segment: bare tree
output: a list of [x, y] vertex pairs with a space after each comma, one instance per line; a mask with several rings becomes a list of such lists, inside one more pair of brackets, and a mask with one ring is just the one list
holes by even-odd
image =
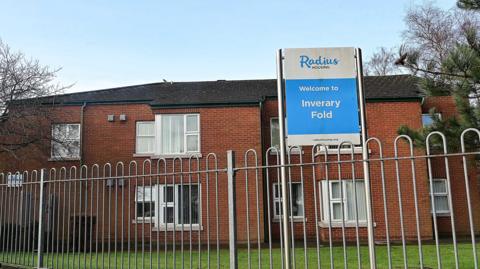
[[16, 152], [30, 146], [39, 147], [45, 147], [50, 145], [52, 119], [50, 115], [53, 104], [46, 104], [42, 97], [62, 93], [67, 87], [54, 83], [57, 74], [60, 69], [53, 69], [47, 66], [42, 66], [38, 60], [27, 58], [23, 53], [14, 51], [6, 44], [0, 40], [0, 153], [8, 153], [15, 157], [19, 156]]
[[398, 66], [395, 65], [396, 55], [393, 49], [389, 49], [385, 47], [380, 47], [371, 57], [369, 61], [365, 64], [365, 71], [367, 75], [373, 75], [377, 76], [392, 75], [402, 73]]
[[443, 65], [454, 49], [460, 44], [465, 44], [470, 43], [468, 39], [472, 35], [471, 30], [476, 32], [472, 34], [480, 37], [480, 17], [478, 13], [472, 11], [460, 9], [444, 10], [430, 3], [420, 6], [415, 6], [408, 11], [405, 17], [405, 21], [407, 28], [403, 33], [404, 43], [401, 47], [400, 52], [401, 57], [396, 63], [408, 68], [414, 74], [433, 77], [446, 74]]
[[[411, 8], [407, 13], [405, 20], [407, 28], [403, 33], [404, 43], [401, 47], [400, 56], [395, 63], [407, 69], [419, 78], [419, 85], [426, 96], [450, 95], [454, 99], [458, 112], [458, 116], [451, 118], [434, 118], [434, 123], [419, 130], [413, 130], [407, 126], [402, 127], [399, 132], [414, 137], [417, 143], [421, 145], [425, 139], [426, 134], [435, 130], [443, 132], [447, 137], [449, 149], [455, 150], [459, 148], [458, 138], [463, 130], [473, 127], [480, 128], [480, 71], [478, 67], [480, 62], [480, 11], [477, 5], [479, 0], [461, 0], [456, 3], [459, 8], [448, 10], [443, 10], [429, 3]], [[475, 146], [478, 142], [476, 137], [467, 138], [467, 145]], [[434, 109], [430, 113], [434, 116]]]

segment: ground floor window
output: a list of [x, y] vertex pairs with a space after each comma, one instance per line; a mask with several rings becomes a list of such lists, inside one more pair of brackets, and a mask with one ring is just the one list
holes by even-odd
[[445, 179], [433, 179], [432, 182], [432, 191], [435, 207], [435, 213], [438, 214], [449, 214], [450, 212], [448, 202], [448, 195], [447, 180]]
[[[342, 208], [343, 210], [343, 217], [346, 222], [355, 222], [357, 216], [359, 221], [364, 222], [366, 221], [366, 199], [363, 179], [362, 181], [357, 179], [354, 184], [353, 180], [330, 180], [327, 185], [327, 180], [322, 180], [320, 183], [320, 187], [322, 195], [322, 220], [325, 222], [329, 222], [329, 218], [331, 215], [331, 222], [338, 222], [342, 221]], [[355, 189], [356, 191], [356, 200], [355, 197]]]
[[[290, 183], [291, 188], [290, 193], [292, 199], [292, 203], [288, 205], [291, 207], [290, 211], [291, 215], [295, 218], [303, 218], [304, 214], [304, 207], [303, 190], [301, 182], [294, 182]], [[282, 200], [281, 185], [274, 183], [273, 186], [273, 194], [274, 216], [275, 219], [279, 219], [282, 213]]]
[[136, 216], [137, 220], [150, 221], [154, 222], [155, 226], [175, 225], [200, 224], [200, 189], [198, 184], [169, 184], [165, 185], [143, 186], [137, 186], [136, 205], [137, 212]]
[[156, 193], [157, 189], [153, 186], [138, 186], [136, 189], [135, 204], [136, 202], [136, 219], [140, 221], [152, 221], [155, 214], [155, 202], [154, 197], [156, 197]]

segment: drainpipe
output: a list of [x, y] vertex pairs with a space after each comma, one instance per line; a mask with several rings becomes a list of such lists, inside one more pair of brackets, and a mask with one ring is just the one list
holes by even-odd
[[[270, 219], [268, 219], [268, 215], [266, 213], [268, 209], [267, 193], [267, 189], [266, 174], [265, 172], [262, 173], [263, 191], [263, 209], [264, 215], [263, 213], [264, 233], [264, 242], [268, 242], [268, 221], [270, 221]], [[261, 152], [261, 165], [264, 166], [266, 165], [266, 160], [264, 159], [269, 157], [263, 154], [266, 154], [265, 141], [263, 134], [264, 134], [263, 129], [263, 122], [264, 116], [263, 118], [264, 106], [265, 98], [261, 98], [263, 99], [259, 102], [260, 118], [260, 130]]]
[[86, 107], [87, 103], [88, 102], [84, 102], [81, 108], [80, 115], [80, 153], [80, 168], [83, 164], [84, 154], [83, 149], [84, 131], [84, 111]]

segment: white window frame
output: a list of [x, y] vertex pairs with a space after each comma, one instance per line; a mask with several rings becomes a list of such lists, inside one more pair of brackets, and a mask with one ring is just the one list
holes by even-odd
[[[282, 203], [282, 197], [280, 197], [281, 193], [281, 186], [278, 182], [274, 182], [272, 186], [273, 214], [273, 219], [276, 220], [280, 220], [281, 216], [277, 214], [277, 208], [279, 205], [280, 207], [278, 211], [279, 212], [281, 211]], [[303, 215], [299, 216], [290, 216], [290, 218], [297, 219], [303, 219], [305, 215], [305, 198], [304, 189], [302, 185], [302, 182], [289, 182], [289, 185], [300, 185], [301, 191], [302, 189]], [[275, 192], [275, 188], [277, 188], [277, 192]], [[278, 197], [275, 195], [278, 194]], [[288, 206], [290, 207], [290, 203]]]
[[[150, 186], [139, 186], [137, 185], [135, 189], [135, 221], [141, 223], [149, 223], [153, 222], [156, 216], [157, 208], [157, 204], [156, 200], [158, 188], [156, 185]], [[154, 216], [148, 217], [139, 217], [138, 214], [137, 207], [139, 202], [146, 203], [144, 202], [149, 202], [154, 204]], [[138, 198], [138, 189], [142, 187], [146, 194], [147, 192], [151, 192], [151, 194], [150, 201], [146, 201], [144, 200], [140, 201]], [[145, 190], [147, 188], [150, 190]]]
[[[422, 126], [425, 127], [427, 127], [431, 125], [429, 124], [424, 124], [424, 120], [423, 120], [425, 116], [427, 116], [432, 119], [433, 122], [433, 120], [432, 115], [429, 113], [422, 113], [421, 118], [422, 122]], [[440, 119], [442, 119], [442, 114], [438, 112], [433, 114], [438, 117]]]
[[[55, 160], [57, 159], [76, 160], [80, 159], [81, 149], [82, 145], [81, 144], [81, 134], [82, 130], [81, 128], [81, 124], [77, 123], [54, 123], [56, 124], [52, 124], [51, 131], [52, 138], [51, 143], [51, 159]], [[54, 153], [54, 144], [57, 143], [54, 132], [55, 128], [55, 126], [59, 126], [60, 125], [65, 125], [68, 130], [69, 126], [78, 126], [79, 131], [78, 133], [78, 137], [74, 139], [65, 139], [64, 143], [65, 142], [73, 142], [78, 141], [79, 148], [78, 155], [79, 156], [56, 156]]]
[[[163, 156], [173, 156], [193, 154], [200, 153], [201, 151], [201, 138], [200, 113], [186, 113], [184, 114], [157, 114], [155, 119], [156, 129], [156, 139], [159, 143], [156, 143], [156, 155]], [[162, 122], [162, 116], [177, 116], [179, 115], [183, 115], [184, 135], [183, 133], [184, 152], [174, 152], [166, 153], [162, 152], [161, 146]], [[197, 135], [198, 139], [197, 143], [199, 148], [195, 151], [188, 151], [187, 138], [190, 135]], [[197, 121], [198, 131], [187, 131], [187, 116], [197, 116]]]
[[[155, 185], [156, 190], [155, 194], [153, 198], [155, 202], [155, 216], [151, 219], [154, 220], [154, 225], [157, 230], [161, 230], [166, 228], [169, 230], [178, 229], [182, 229], [187, 230], [191, 228], [195, 230], [201, 229], [202, 217], [202, 198], [201, 183], [185, 183], [183, 184], [165, 184]], [[180, 216], [178, 212], [178, 208], [180, 205], [180, 201], [181, 197], [177, 194], [181, 186], [198, 186], [199, 195], [198, 218], [198, 223], [188, 223], [180, 224]], [[174, 223], [165, 223], [165, 217], [163, 213], [165, 207], [174, 208]], [[164, 191], [165, 187], [173, 187], [173, 202], [164, 202]]]
[[[447, 179], [443, 178], [435, 178], [433, 179], [432, 180], [432, 184], [437, 181], [438, 182], [442, 182], [442, 180], [445, 184], [445, 192], [435, 193], [433, 193], [433, 198], [438, 197], [446, 197], [447, 201], [448, 210], [436, 210], [433, 207], [433, 203], [431, 200], [432, 205], [431, 208], [431, 212], [433, 215], [434, 209], [437, 216], [440, 215], [450, 215], [450, 208], [449, 201], [448, 188], [449, 190]], [[430, 191], [433, 192], [433, 190]]]
[[[343, 179], [341, 180], [329, 180], [328, 191], [329, 199], [326, 201], [325, 197], [327, 193], [323, 185], [327, 183], [326, 180], [319, 181], [319, 190], [321, 190], [322, 208], [322, 222], [328, 225], [329, 221], [329, 211], [325, 206], [325, 202], [329, 203], [330, 214], [332, 218], [331, 223], [335, 225], [342, 222], [341, 218], [334, 219], [333, 214], [333, 204], [340, 204], [341, 207], [343, 202], [343, 212], [344, 222], [347, 224], [356, 224], [355, 216], [352, 216], [352, 219], [349, 219], [348, 212], [348, 200], [347, 193], [347, 182], [352, 182], [353, 185], [353, 179]], [[341, 184], [341, 192], [344, 194], [337, 198], [333, 198], [332, 191], [332, 184]], [[366, 224], [366, 215], [364, 219], [358, 218], [358, 222], [363, 225]], [[356, 184], [362, 182], [365, 184], [363, 179], [355, 179]], [[357, 207], [359, 206], [357, 203]], [[350, 198], [353, 199], [354, 197]]]
[[[155, 153], [156, 147], [156, 132], [155, 121], [137, 121], [136, 124], [136, 148], [135, 150], [136, 154], [140, 154], [138, 155], [145, 154], [150, 155]], [[141, 137], [148, 137], [152, 138], [152, 135], [139, 135], [139, 125], [142, 124], [152, 124], [154, 129], [153, 138], [154, 143], [153, 144], [153, 150], [150, 152], [139, 152], [139, 145], [138, 138]]]

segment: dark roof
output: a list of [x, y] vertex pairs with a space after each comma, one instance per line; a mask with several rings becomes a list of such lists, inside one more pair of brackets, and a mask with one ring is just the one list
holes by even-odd
[[[266, 79], [264, 80], [227, 80], [192, 82], [168, 82], [129, 86], [109, 89], [67, 94], [48, 97], [43, 98], [45, 103], [49, 103], [53, 102], [63, 104], [76, 104], [85, 102], [98, 103], [139, 102], [144, 103], [148, 103], [153, 106], [189, 106], [212, 105], [247, 104], [257, 103], [265, 98], [277, 96], [277, 91], [276, 80], [272, 79]], [[395, 75], [393, 76], [368, 76], [364, 78], [366, 96], [367, 100], [386, 100], [409, 99], [421, 98], [417, 87], [416, 78], [408, 75]]]

